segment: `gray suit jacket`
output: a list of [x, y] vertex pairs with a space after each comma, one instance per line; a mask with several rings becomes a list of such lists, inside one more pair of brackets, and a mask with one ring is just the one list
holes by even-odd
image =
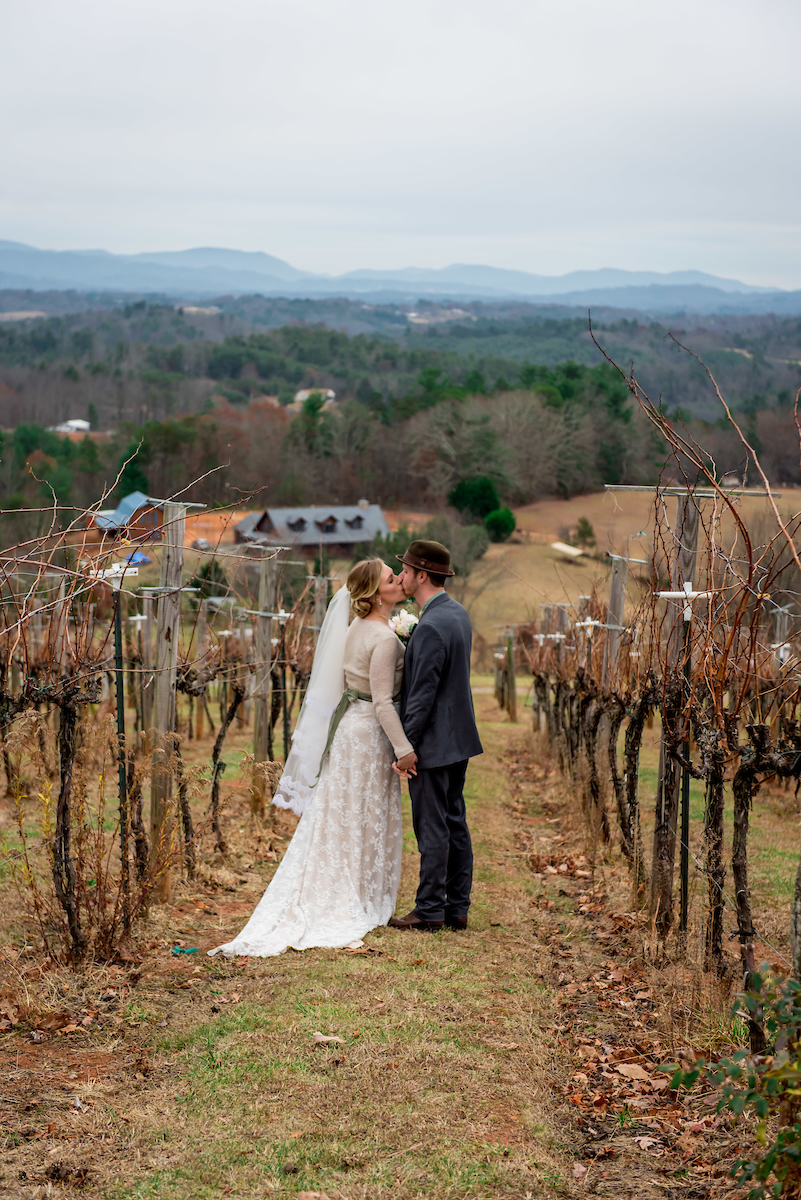
[[401, 718], [405, 733], [418, 755], [420, 769], [431, 769], [452, 764], [483, 753], [475, 721], [470, 682], [472, 631], [468, 614], [459, 603], [443, 592], [431, 600], [410, 637], [405, 657], [401, 696]]

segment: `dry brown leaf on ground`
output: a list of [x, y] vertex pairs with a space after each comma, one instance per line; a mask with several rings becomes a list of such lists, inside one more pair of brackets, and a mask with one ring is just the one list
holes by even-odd
[[321, 1044], [338, 1043], [345, 1044], [345, 1039], [337, 1036], [327, 1036], [318, 1031], [315, 1031], [312, 1036], [315, 1044]]
[[573, 1166], [572, 1172], [574, 1179], [582, 1179], [588, 1174], [588, 1168], [583, 1164], [577, 1161]]
[[615, 1072], [622, 1075], [626, 1078], [639, 1081], [650, 1082], [650, 1076], [639, 1064], [633, 1063], [623, 1063], [621, 1064], [615, 1064], [613, 1068]]
[[73, 1016], [71, 1012], [65, 1010], [61, 1012], [53, 1012], [45, 1016], [39, 1020], [38, 1026], [41, 1030], [50, 1032], [55, 1031], [68, 1025], [73, 1022]]
[[643, 1150], [647, 1150], [660, 1144], [659, 1139], [648, 1135], [635, 1137], [634, 1142]]

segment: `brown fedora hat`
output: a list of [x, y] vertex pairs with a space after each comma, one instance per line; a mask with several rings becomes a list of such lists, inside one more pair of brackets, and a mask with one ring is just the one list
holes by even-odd
[[451, 560], [449, 550], [442, 544], [435, 541], [418, 539], [412, 542], [404, 555], [395, 557], [401, 562], [417, 570], [423, 570], [433, 574], [451, 577], [455, 575], [450, 565]]

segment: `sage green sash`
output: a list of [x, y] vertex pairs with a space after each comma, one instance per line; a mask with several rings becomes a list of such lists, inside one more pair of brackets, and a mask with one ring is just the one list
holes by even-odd
[[332, 716], [330, 724], [326, 743], [323, 751], [317, 776], [318, 781], [326, 757], [331, 747], [336, 731], [350, 704], [356, 700], [372, 702], [372, 696], [352, 688], [346, 688]]

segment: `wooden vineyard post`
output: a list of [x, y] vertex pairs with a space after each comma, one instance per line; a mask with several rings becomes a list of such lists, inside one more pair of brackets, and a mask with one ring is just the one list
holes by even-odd
[[55, 610], [53, 644], [53, 674], [56, 679], [60, 679], [66, 670], [66, 653], [69, 642], [69, 631], [68, 627], [69, 615], [69, 602], [66, 597], [66, 579], [62, 577], [58, 591], [58, 603]]
[[506, 680], [504, 666], [505, 652], [500, 641], [493, 652], [494, 674], [494, 691], [495, 701], [501, 709], [506, 709]]
[[153, 895], [157, 901], [164, 902], [170, 897], [171, 875], [168, 863], [168, 854], [172, 836], [172, 818], [170, 813], [171, 785], [170, 759], [172, 755], [175, 726], [177, 669], [186, 505], [167, 501], [163, 506], [163, 546], [157, 608], [156, 629], [154, 720], [151, 796], [151, 870], [156, 872]]
[[140, 613], [128, 616], [126, 624], [133, 629], [129, 634], [131, 649], [129, 668], [129, 705], [134, 708], [138, 725], [137, 748], [143, 747], [145, 739], [145, 729], [142, 708], [142, 702], [143, 680], [144, 676], [142, 658], [142, 628], [146, 619], [144, 615]]
[[142, 677], [141, 694], [142, 730], [142, 748], [145, 755], [151, 754], [153, 746], [153, 716], [155, 685], [153, 654], [153, 602], [150, 596], [144, 595], [143, 600], [143, 621], [139, 630]]
[[[660, 752], [653, 844], [650, 910], [660, 936], [665, 937], [672, 926], [674, 917], [673, 888], [681, 774], [675, 759], [670, 755], [666, 725], [680, 719], [680, 712], [663, 710], [663, 725]], [[675, 539], [676, 549], [671, 572], [672, 592], [679, 592], [685, 584], [693, 585], [695, 581], [699, 512], [695, 498], [691, 494], [677, 495]], [[674, 673], [690, 651], [689, 641], [685, 644], [687, 622], [676, 620], [670, 633], [666, 657], [668, 674]]]
[[241, 631], [243, 643], [242, 650], [242, 661], [240, 665], [240, 680], [244, 689], [244, 697], [240, 706], [241, 722], [242, 726], [246, 728], [250, 722], [252, 707], [252, 685], [253, 681], [251, 671], [253, 663], [255, 646], [254, 647], [253, 631], [251, 626], [243, 626]]
[[273, 624], [272, 613], [275, 609], [276, 589], [280, 563], [277, 553], [263, 549], [260, 570], [255, 640], [254, 709], [254, 764], [251, 787], [251, 813], [263, 819], [266, 809], [266, 777], [258, 765], [269, 761], [270, 719], [272, 696], [272, 678], [271, 671]]
[[506, 703], [507, 711], [512, 722], [517, 722], [517, 706], [515, 660], [515, 645], [514, 628], [507, 633], [505, 640], [507, 687]]
[[607, 625], [602, 674], [602, 688], [605, 693], [614, 682], [620, 649], [624, 610], [628, 565], [626, 560], [612, 555], [612, 570], [610, 579], [609, 598], [607, 609]]
[[[549, 744], [553, 747], [555, 743], [556, 735], [554, 720], [554, 699], [551, 689], [552, 668], [549, 659], [546, 659], [547, 669], [544, 673], [543, 692], [545, 704], [545, 731]], [[553, 605], [547, 604], [542, 606], [542, 615], [540, 625], [540, 646], [543, 647], [553, 631]]]

